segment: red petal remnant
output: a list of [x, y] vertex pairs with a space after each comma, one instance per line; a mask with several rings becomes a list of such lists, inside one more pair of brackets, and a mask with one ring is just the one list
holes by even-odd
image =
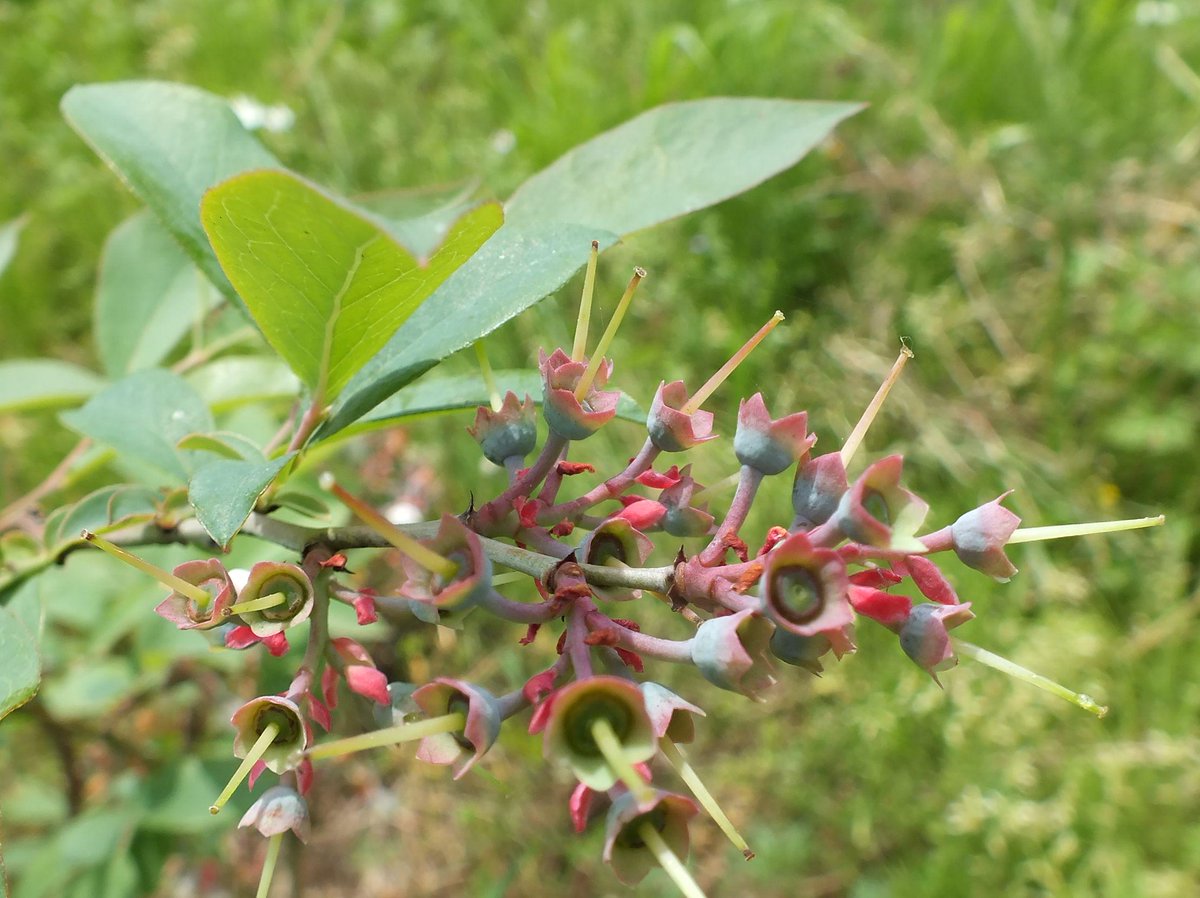
[[224, 642], [226, 647], [232, 649], [240, 650], [248, 648], [256, 644], [261, 640], [255, 635], [248, 625], [239, 625], [234, 627], [225, 633]]
[[912, 610], [912, 602], [907, 596], [889, 593], [866, 586], [850, 586], [849, 599], [852, 606], [857, 613], [871, 619], [896, 632], [900, 630]]
[[351, 602], [356, 614], [357, 624], [366, 625], [376, 622], [378, 618], [375, 600], [373, 591], [367, 590], [361, 590]]
[[617, 513], [616, 517], [629, 521], [636, 530], [644, 531], [658, 523], [667, 511], [666, 507], [656, 501], [649, 499], [640, 499], [628, 505]]
[[387, 687], [387, 676], [376, 668], [363, 665], [348, 665], [345, 669], [344, 674], [348, 687], [355, 692], [386, 706], [390, 704], [390, 698]]
[[322, 673], [321, 682], [321, 688], [325, 704], [331, 709], [336, 708], [337, 704], [337, 684], [339, 677], [338, 673], [332, 666], [327, 666]]
[[586, 828], [591, 802], [596, 792], [580, 782], [572, 792], [569, 802], [569, 809], [573, 827], [576, 833], [582, 833]]
[[559, 474], [565, 476], [572, 476], [587, 472], [595, 473], [596, 467], [588, 463], [565, 461], [566, 460], [557, 462], [556, 469]]
[[522, 687], [522, 693], [531, 705], [536, 705], [543, 697], [552, 691], [560, 672], [557, 664], [545, 670], [530, 678]]
[[907, 557], [898, 563], [902, 568], [906, 568], [918, 588], [925, 597], [936, 603], [947, 605], [959, 605], [959, 599], [953, 587], [934, 562], [921, 556], [913, 555]]
[[281, 657], [287, 653], [289, 649], [289, 643], [284, 632], [281, 631], [265, 637], [261, 641], [266, 647], [269, 653], [275, 657]]
[[652, 489], [667, 489], [676, 485], [682, 477], [679, 467], [673, 464], [667, 472], [660, 472], [650, 469], [640, 474], [636, 479], [637, 483]]

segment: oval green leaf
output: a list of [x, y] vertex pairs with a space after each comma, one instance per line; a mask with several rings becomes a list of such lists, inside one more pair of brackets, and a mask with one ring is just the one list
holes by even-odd
[[326, 438], [348, 425], [452, 353], [466, 347], [542, 297], [561, 287], [587, 260], [593, 238], [605, 249], [617, 240], [616, 234], [554, 222], [536, 226], [503, 227], [425, 303], [376, 356], [354, 377], [343, 398], [336, 403], [330, 419], [318, 432], [318, 438]]
[[39, 408], [52, 408], [76, 405], [93, 394], [105, 384], [103, 378], [88, 369], [64, 361], [48, 359], [29, 359], [0, 362], [0, 412], [6, 412]]
[[25, 703], [36, 694], [40, 682], [41, 670], [36, 634], [30, 631], [25, 622], [7, 608], [0, 608], [0, 719]]
[[747, 98], [716, 98], [666, 105], [651, 110], [575, 148], [521, 186], [506, 205], [506, 224], [456, 276], [449, 279], [353, 380], [319, 436], [327, 436], [355, 420], [448, 355], [469, 345], [559, 287], [586, 262], [591, 239], [610, 246], [614, 238], [715, 204], [752, 187], [795, 164], [845, 118], [862, 108], [857, 104]]
[[176, 450], [176, 442], [191, 433], [213, 430], [211, 414], [201, 398], [180, 376], [161, 369], [148, 369], [128, 376], [92, 397], [82, 408], [62, 414], [61, 418], [67, 426], [115, 449], [123, 462], [146, 463], [178, 481], [186, 480], [194, 464], [188, 453]]
[[75, 86], [64, 95], [60, 108], [71, 126], [154, 213], [215, 286], [231, 298], [236, 296], [212, 251], [200, 223], [200, 199], [208, 188], [242, 171], [279, 166], [278, 161], [243, 127], [225, 99], [196, 88], [177, 84], [146, 80]]
[[219, 546], [226, 546], [248, 518], [258, 499], [295, 453], [289, 453], [285, 456], [267, 461], [245, 461], [223, 460], [212, 462], [199, 469], [189, 482], [189, 500], [196, 511], [197, 519]]
[[110, 235], [105, 246], [99, 272], [94, 310], [94, 328], [97, 347], [104, 369], [115, 377], [158, 365], [191, 329], [196, 321], [216, 304], [220, 297], [176, 242], [149, 212], [143, 211], [122, 222]]
[[498, 204], [483, 205], [460, 219], [424, 267], [374, 220], [295, 175], [280, 171], [268, 170], [244, 173], [215, 187], [204, 196], [201, 216], [217, 256], [270, 344], [317, 397], [332, 399], [426, 298], [498, 228], [503, 216]]

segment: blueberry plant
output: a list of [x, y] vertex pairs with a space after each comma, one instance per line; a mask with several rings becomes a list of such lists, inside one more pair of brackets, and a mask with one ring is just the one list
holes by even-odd
[[[545, 762], [569, 769], [578, 785], [564, 800], [579, 831], [606, 809], [603, 855], [620, 881], [633, 885], [658, 865], [689, 898], [704, 894], [686, 867], [690, 829], [708, 817], [748, 859], [753, 851], [685, 755], [705, 712], [655, 680], [656, 665], [691, 665], [708, 684], [761, 700], [783, 663], [813, 672], [855, 650], [854, 626], [864, 618], [895, 633], [900, 652], [936, 680], [964, 655], [1103, 715], [1104, 707], [951, 633], [975, 617], [938, 566], [945, 552], [1003, 582], [1017, 571], [1006, 550], [1018, 542], [1153, 525], [1162, 519], [1025, 528], [998, 496], [935, 531], [923, 530], [928, 504], [905, 487], [899, 454], [856, 465], [868, 428], [912, 353], [906, 345], [851, 435], [838, 447], [820, 451], [804, 410], [771, 417], [772, 396], [741, 397], [732, 441], [733, 497], [695, 480], [687, 452], [717, 437], [706, 403], [784, 316], [746, 324], [746, 344], [703, 385], [660, 382], [645, 413], [618, 387], [620, 372], [606, 353], [647, 272], [636, 268], [598, 340], [591, 322], [599, 254], [627, 234], [728, 198], [793, 165], [857, 107], [843, 104], [759, 99], [711, 99], [658, 107], [580, 146], [525, 182], [505, 203], [450, 199], [407, 218], [337, 196], [286, 169], [246, 131], [223, 99], [184, 86], [144, 82], [75, 87], [62, 102], [67, 120], [148, 207], [113, 232], [101, 267], [95, 327], [102, 374], [46, 359], [5, 363], [6, 407], [56, 406], [82, 441], [36, 490], [0, 511], [0, 717], [36, 694], [43, 666], [38, 579], [100, 550], [162, 584], [167, 594], [136, 612], [145, 626], [169, 629], [222, 658], [233, 679], [248, 653], [269, 653], [288, 668], [287, 688], [240, 703], [229, 722], [231, 776], [203, 802], [213, 815], [265, 779], [239, 823], [262, 834], [260, 896], [268, 895], [282, 839], [310, 832], [306, 797], [326, 766], [347, 754], [416, 742], [415, 757], [466, 777], [509, 727], [540, 734]], [[463, 435], [507, 475], [504, 489], [424, 522], [399, 524], [335, 480], [330, 447], [351, 435], [433, 411], [477, 408]], [[556, 646], [554, 664], [524, 682], [469, 682], [447, 669], [420, 683], [391, 682], [363, 642], [330, 628], [338, 608], [362, 626], [383, 619], [462, 629], [489, 615]], [[481, 339], [563, 284], [586, 267], [572, 345], [540, 349], [535, 371], [491, 371]], [[745, 524], [764, 478], [792, 477], [791, 507], [768, 510], [779, 525], [755, 534]], [[646, 432], [624, 461], [589, 451], [591, 436], [618, 417], [640, 421]], [[291, 415], [234, 431], [213, 415], [267, 397], [293, 398]], [[104, 464], [123, 479], [55, 508], [74, 472]], [[428, 374], [448, 355], [475, 346], [479, 377]], [[139, 546], [186, 545], [193, 556], [167, 570], [136, 554]], [[647, 632], [645, 608], [658, 603], [675, 613], [672, 635]], [[368, 548], [386, 559], [386, 577], [350, 564], [346, 553]]]

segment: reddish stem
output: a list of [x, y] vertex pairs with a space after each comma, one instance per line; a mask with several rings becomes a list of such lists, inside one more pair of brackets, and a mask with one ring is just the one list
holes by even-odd
[[700, 554], [700, 563], [705, 566], [713, 566], [722, 563], [726, 550], [726, 539], [730, 536], [736, 536], [746, 518], [764, 476], [760, 471], [748, 465], [742, 465], [738, 485], [727, 515], [709, 544]]

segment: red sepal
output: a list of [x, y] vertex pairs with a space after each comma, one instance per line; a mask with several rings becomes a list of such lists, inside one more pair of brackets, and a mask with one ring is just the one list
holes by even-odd
[[390, 698], [387, 687], [387, 676], [376, 668], [363, 665], [349, 665], [344, 669], [344, 674], [348, 687], [355, 692], [384, 705], [390, 704]]
[[287, 639], [285, 633], [283, 631], [264, 638], [261, 640], [271, 655], [275, 657], [281, 657], [287, 653], [289, 649], [289, 644]]
[[652, 489], [667, 489], [679, 483], [682, 478], [678, 466], [673, 465], [665, 472], [657, 472], [652, 469], [646, 471], [636, 477], [636, 481], [642, 485]]
[[576, 833], [582, 833], [586, 827], [592, 798], [595, 792], [580, 782], [573, 791], [569, 800], [569, 809], [573, 827]]
[[885, 589], [900, 582], [903, 578], [899, 573], [885, 568], [871, 568], [849, 575], [849, 581], [853, 585], [878, 589]]
[[531, 705], [537, 704], [541, 698], [551, 692], [559, 674], [556, 665], [532, 677], [522, 686], [522, 693]]
[[592, 465], [587, 463], [566, 461], [559, 461], [556, 466], [556, 470], [560, 475], [571, 476], [586, 472], [590, 472], [594, 473], [597, 469]]
[[225, 644], [227, 648], [240, 650], [248, 648], [258, 643], [260, 640], [247, 625], [239, 625], [225, 633]]

